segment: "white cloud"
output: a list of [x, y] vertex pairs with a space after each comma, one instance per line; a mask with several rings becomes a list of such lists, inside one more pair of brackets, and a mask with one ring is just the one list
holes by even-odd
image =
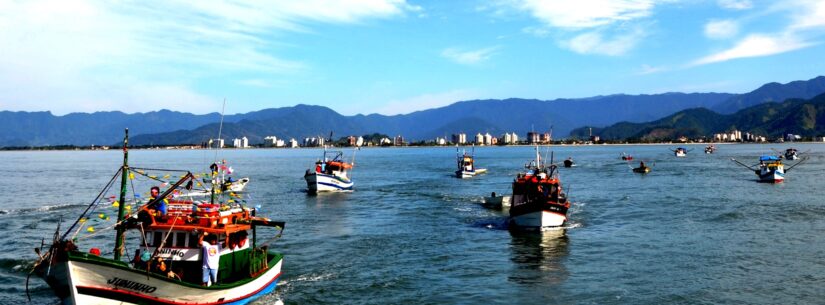
[[[720, 62], [742, 58], [768, 56], [792, 51], [820, 44], [818, 39], [825, 34], [825, 1], [815, 0], [786, 0], [779, 1], [759, 15], [765, 18], [786, 18], [789, 22], [784, 28], [772, 33], [753, 33], [746, 36], [727, 49], [695, 60], [687, 65], [688, 67]], [[706, 26], [706, 35], [709, 30]]]
[[809, 42], [801, 41], [794, 37], [784, 35], [774, 36], [776, 35], [753, 34], [744, 38], [731, 48], [696, 60], [690, 65], [701, 65], [725, 61], [733, 59], [764, 56], [778, 54], [807, 47], [813, 44]]
[[661, 72], [669, 70], [668, 69], [668, 68], [660, 66], [652, 66], [647, 64], [643, 64], [640, 69], [636, 74], [640, 75], [644, 75], [657, 73]]
[[738, 33], [739, 27], [738, 22], [731, 20], [712, 20], [705, 25], [704, 32], [706, 37], [713, 39], [725, 39], [730, 38], [734, 36]]
[[446, 58], [452, 61], [460, 64], [469, 65], [474, 65], [486, 61], [493, 56], [499, 47], [495, 46], [474, 50], [465, 50], [458, 48], [450, 48], [444, 49], [441, 53], [442, 57]]
[[580, 34], [567, 41], [562, 41], [563, 46], [575, 52], [583, 54], [595, 54], [613, 56], [623, 55], [633, 48], [638, 42], [646, 36], [645, 32], [640, 27], [630, 32], [607, 37], [600, 31], [593, 31]]
[[473, 90], [460, 89], [437, 93], [429, 93], [402, 99], [392, 100], [382, 108], [378, 109], [377, 113], [388, 115], [404, 114], [416, 111], [446, 106], [456, 102], [481, 98], [481, 94]]
[[[187, 100], [217, 100], [222, 97], [208, 98], [196, 92], [195, 85], [200, 79], [244, 74], [291, 75], [308, 69], [306, 63], [282, 57], [279, 51], [287, 46], [278, 39], [288, 33], [309, 32], [314, 24], [359, 24], [369, 20], [393, 18], [421, 12], [422, 8], [400, 0], [348, 0], [260, 1], [244, 0], [228, 2], [211, 1], [124, 2], [120, 1], [70, 0], [0, 1], [0, 92], [4, 92], [0, 107], [19, 110], [51, 109], [58, 113], [74, 111], [80, 101], [126, 111], [154, 110], [151, 99], [163, 100], [166, 108], [198, 112], [210, 111], [198, 106], [188, 110], [176, 102]], [[160, 90], [167, 96], [140, 90]], [[109, 88], [122, 88], [116, 91]]]
[[576, 29], [598, 27], [621, 21], [627, 21], [649, 16], [654, 6], [654, 0], [590, 0], [568, 1], [544, 0], [523, 0], [516, 4], [522, 9], [529, 11], [533, 16], [549, 26], [554, 27]]
[[753, 8], [753, 3], [749, 0], [718, 0], [717, 3], [721, 8], [732, 10], [747, 10]]

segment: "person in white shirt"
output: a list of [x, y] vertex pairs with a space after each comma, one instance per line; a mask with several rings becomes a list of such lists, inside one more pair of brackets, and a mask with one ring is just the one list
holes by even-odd
[[217, 241], [217, 235], [205, 236], [209, 233], [204, 232], [201, 238], [202, 254], [201, 252], [203, 274], [202, 279], [202, 285], [207, 286], [211, 280], [212, 285], [217, 283], [217, 277], [220, 253], [222, 249], [221, 245]]

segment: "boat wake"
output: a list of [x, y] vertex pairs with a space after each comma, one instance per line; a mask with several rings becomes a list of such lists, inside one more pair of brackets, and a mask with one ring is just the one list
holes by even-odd
[[0, 210], [0, 215], [19, 214], [39, 213], [40, 212], [56, 211], [76, 208], [88, 206], [84, 204], [70, 204], [66, 204], [48, 205], [40, 207], [30, 208], [14, 209], [4, 210]]

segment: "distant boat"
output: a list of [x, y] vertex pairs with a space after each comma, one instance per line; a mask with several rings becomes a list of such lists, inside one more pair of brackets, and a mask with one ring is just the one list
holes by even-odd
[[564, 167], [569, 168], [575, 166], [575, 164], [571, 157], [569, 157], [569, 158], [563, 161], [563, 163]]
[[536, 159], [526, 166], [526, 172], [518, 174], [512, 185], [513, 189], [512, 202], [509, 212], [510, 216], [509, 223], [513, 229], [540, 229], [564, 226], [567, 219], [566, 215], [570, 205], [559, 179], [557, 167], [553, 165], [545, 166], [540, 157], [537, 146], [536, 148]]
[[672, 150], [675, 156], [678, 157], [686, 157], [686, 156], [689, 151], [689, 150], [683, 147], [679, 147], [674, 150]]
[[506, 196], [497, 195], [494, 191], [490, 197], [484, 197], [484, 201], [482, 205], [485, 207], [495, 209], [503, 209], [511, 207], [511, 196]]
[[476, 168], [474, 160], [474, 148], [472, 153], [468, 154], [465, 150], [462, 155], [457, 152], [456, 161], [457, 159], [457, 169], [455, 172], [456, 177], [464, 179], [473, 177], [476, 175], [485, 173], [488, 171], [484, 168]]
[[635, 173], [647, 174], [648, 173], [651, 171], [651, 168], [645, 165], [644, 162], [640, 162], [640, 166], [636, 168], [634, 168], [631, 170]]
[[307, 169], [304, 177], [307, 183], [308, 193], [313, 194], [324, 192], [341, 192], [352, 191], [354, 183], [350, 178], [349, 173], [353, 167], [353, 163], [348, 163], [343, 160], [343, 152], [339, 151], [328, 151], [324, 149], [323, 159], [316, 161], [314, 169]]
[[807, 157], [786, 169], [780, 157], [769, 155], [764, 155], [759, 158], [759, 163], [755, 168], [744, 164], [734, 159], [730, 159], [738, 164], [751, 170], [759, 177], [758, 182], [774, 183], [780, 183], [784, 182], [786, 173], [796, 166], [806, 161]]
[[795, 160], [799, 159], [799, 153], [797, 149], [793, 148], [789, 148], [785, 150], [784, 155], [785, 159], [790, 160]]
[[625, 153], [623, 153], [625, 152], [621, 153], [621, 159], [625, 161], [628, 161], [633, 160], [633, 156]]
[[709, 145], [705, 147], [704, 152], [707, 154], [711, 154], [715, 152], [716, 148], [714, 145]]

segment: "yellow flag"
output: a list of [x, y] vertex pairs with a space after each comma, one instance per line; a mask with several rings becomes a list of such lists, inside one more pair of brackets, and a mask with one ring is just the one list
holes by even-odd
[[162, 177], [165, 179], [166, 179], [170, 178], [170, 174], [167, 174]]
[[97, 216], [101, 219], [105, 219], [106, 217], [107, 216], [103, 213], [101, 213]]
[[91, 227], [91, 226], [87, 228], [87, 231], [90, 232], [95, 232], [95, 231], [94, 227]]
[[135, 178], [134, 173], [129, 172], [131, 173], [129, 173], [129, 178], [130, 180], [134, 180]]
[[132, 206], [131, 205], [127, 205], [123, 208], [125, 208], [125, 210], [131, 210]]
[[84, 223], [88, 220], [86, 218], [82, 218], [78, 221], [81, 223]]
[[116, 207], [115, 208], [119, 207], [119, 203], [118, 201], [114, 201], [112, 205], [112, 207]]
[[149, 178], [156, 179], [157, 179], [157, 176], [155, 175], [150, 175]]

